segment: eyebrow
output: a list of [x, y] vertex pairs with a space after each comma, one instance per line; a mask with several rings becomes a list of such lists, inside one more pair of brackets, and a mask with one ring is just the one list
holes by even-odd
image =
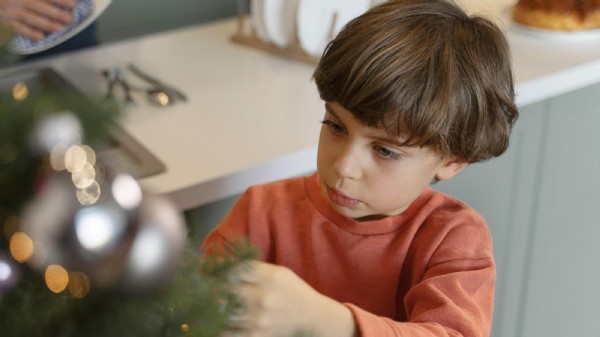
[[[369, 132], [368, 135], [371, 138], [377, 141], [400, 147], [405, 147], [402, 142], [398, 139], [387, 134], [378, 128], [379, 132]], [[337, 119], [341, 121], [341, 119], [333, 110], [328, 102], [325, 102], [325, 108], [326, 112], [330, 114]], [[372, 127], [369, 129], [377, 129]], [[360, 124], [365, 126], [362, 123]]]

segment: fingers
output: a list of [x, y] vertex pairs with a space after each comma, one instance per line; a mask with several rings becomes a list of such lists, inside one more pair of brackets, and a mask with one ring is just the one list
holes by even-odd
[[51, 0], [51, 2], [57, 5], [63, 6], [68, 8], [72, 8], [76, 6], [77, 4], [77, 0]]
[[233, 289], [234, 293], [241, 303], [241, 308], [229, 317], [229, 325], [231, 328], [231, 336], [251, 336], [261, 331], [268, 330], [270, 323], [269, 313], [266, 305], [271, 294], [264, 288], [262, 283], [264, 263], [256, 261], [248, 261], [239, 265], [232, 271], [234, 288]]
[[271, 327], [271, 321], [266, 316], [258, 314], [258, 315], [250, 311], [244, 311], [240, 313], [229, 316], [229, 322], [227, 332], [228, 336], [270, 336], [269, 332]]
[[24, 4], [22, 13], [24, 18], [28, 17], [30, 21], [28, 23], [38, 28], [42, 28], [48, 25], [49, 21], [64, 25], [70, 23], [73, 18], [71, 14], [71, 10], [74, 6], [74, 4], [68, 2], [62, 3], [63, 0], [58, 4], [58, 0], [54, 2], [35, 0], [31, 0]]
[[15, 1], [5, 4], [2, 15], [5, 21], [15, 32], [33, 40], [38, 40], [43, 39], [45, 35], [61, 30], [74, 19], [70, 11], [77, 4], [76, 0], [24, 0], [20, 2]]
[[36, 41], [40, 40], [44, 38], [45, 34], [38, 30], [34, 29], [33, 29], [29, 26], [20, 22], [21, 21], [11, 21], [13, 22], [8, 22], [9, 25], [15, 33], [22, 35], [32, 40]]
[[[38, 35], [41, 35], [42, 39], [45, 34], [50, 33], [61, 30], [66, 25], [61, 21], [56, 21], [49, 17], [46, 17], [34, 12], [23, 12], [15, 23], [14, 26], [17, 32], [27, 36], [30, 31], [36, 31]], [[67, 24], [70, 21], [66, 21]]]

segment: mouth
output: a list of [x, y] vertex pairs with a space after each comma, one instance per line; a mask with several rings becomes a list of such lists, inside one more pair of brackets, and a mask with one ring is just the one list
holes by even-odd
[[359, 200], [353, 199], [348, 197], [344, 194], [341, 192], [327, 186], [326, 188], [329, 199], [335, 204], [342, 207], [354, 208], [355, 207], [359, 204]]

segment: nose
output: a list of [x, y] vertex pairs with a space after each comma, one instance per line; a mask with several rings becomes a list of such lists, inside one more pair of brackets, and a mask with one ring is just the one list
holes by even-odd
[[349, 144], [342, 148], [341, 148], [335, 159], [333, 166], [336, 173], [340, 178], [355, 179], [359, 179], [362, 174], [362, 170], [360, 164], [360, 156], [357, 150], [350, 144]]

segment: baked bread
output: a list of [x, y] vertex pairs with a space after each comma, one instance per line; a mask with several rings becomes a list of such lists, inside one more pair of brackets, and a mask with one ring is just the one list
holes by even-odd
[[512, 16], [514, 21], [520, 24], [550, 30], [560, 30], [571, 31], [586, 30], [600, 28], [600, 0], [519, 0], [513, 9]]

